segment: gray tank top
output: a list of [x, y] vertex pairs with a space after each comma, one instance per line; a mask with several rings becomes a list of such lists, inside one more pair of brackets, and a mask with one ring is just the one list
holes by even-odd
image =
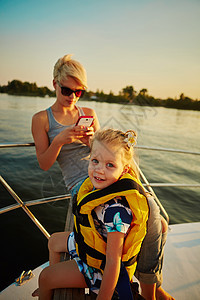
[[[88, 164], [89, 160], [90, 148], [86, 145], [78, 141], [72, 143], [63, 145], [63, 146], [57, 158], [59, 164], [62, 172], [65, 184], [68, 189], [72, 188], [74, 185], [88, 176]], [[62, 123], [57, 122], [53, 115], [51, 107], [47, 109], [49, 124], [49, 128], [48, 135], [51, 144], [55, 137], [62, 131], [67, 128], [75, 126], [73, 124], [68, 126], [60, 124]], [[78, 110], [80, 116], [84, 115], [83, 111], [80, 107], [76, 106]]]

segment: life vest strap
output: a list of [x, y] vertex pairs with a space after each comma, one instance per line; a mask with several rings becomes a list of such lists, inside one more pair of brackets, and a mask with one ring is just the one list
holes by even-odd
[[90, 223], [88, 217], [88, 215], [86, 214], [80, 214], [80, 213], [77, 208], [77, 195], [78, 194], [74, 195], [73, 200], [72, 211], [73, 213], [76, 217], [78, 223], [86, 227], [90, 227]]
[[84, 241], [83, 235], [75, 230], [74, 229], [75, 236], [75, 240], [79, 246], [79, 254], [81, 259], [86, 262], [86, 253], [93, 258], [100, 260], [105, 260], [105, 255], [97, 250], [91, 247], [87, 244]]
[[97, 199], [102, 198], [106, 195], [115, 194], [121, 193], [121, 192], [130, 190], [133, 191], [137, 191], [141, 194], [146, 197], [145, 192], [142, 186], [132, 179], [128, 178], [123, 178], [116, 182], [115, 182], [111, 185], [103, 189], [97, 190], [95, 190], [88, 194], [84, 196], [80, 203], [77, 206], [77, 210], [80, 211], [81, 207], [82, 206], [83, 206], [89, 202], [95, 201]]
[[128, 267], [129, 266], [133, 265], [137, 260], [138, 255], [136, 255], [134, 256], [127, 261], [123, 261], [124, 265]]

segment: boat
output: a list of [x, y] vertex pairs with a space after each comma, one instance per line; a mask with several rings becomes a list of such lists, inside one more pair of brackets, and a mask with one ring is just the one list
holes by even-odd
[[[165, 253], [163, 271], [163, 288], [173, 296], [177, 300], [195, 300], [199, 299], [200, 291], [200, 273], [199, 269], [200, 265], [200, 222], [170, 225], [168, 235], [167, 242], [165, 246]], [[62, 195], [55, 197], [46, 198], [23, 202], [8, 183], [0, 175], [0, 181], [16, 201], [16, 204], [5, 207], [0, 210], [0, 214], [7, 213], [18, 208], [22, 208], [47, 239], [51, 236], [47, 231], [31, 212], [29, 207], [35, 205], [68, 199], [69, 204], [66, 221], [66, 230], [71, 230], [73, 225], [72, 206], [70, 195]], [[38, 277], [42, 269], [48, 266], [48, 261], [33, 270], [25, 270], [16, 280], [16, 281], [0, 292], [0, 300], [29, 300], [33, 299], [31, 293], [38, 287]], [[93, 294], [90, 294], [88, 289], [57, 289], [54, 293], [53, 300], [82, 299], [94, 299], [97, 297]], [[158, 187], [167, 186], [192, 187], [199, 188], [200, 184], [189, 184], [155, 183], [153, 184], [149, 183], [142, 170], [138, 167], [143, 184], [149, 192], [153, 194], [156, 201], [160, 208], [162, 214], [169, 224], [169, 218], [167, 213], [154, 192], [153, 187], [160, 186]], [[184, 153], [196, 155], [200, 155], [199, 152], [188, 151], [173, 149], [155, 148], [144, 146], [136, 146], [139, 148], [151, 150]], [[15, 147], [27, 147], [34, 146], [34, 143], [27, 143], [25, 144], [0, 144], [0, 148]], [[61, 259], [68, 259], [67, 254], [63, 254]], [[137, 282], [136, 278], [133, 279]]]

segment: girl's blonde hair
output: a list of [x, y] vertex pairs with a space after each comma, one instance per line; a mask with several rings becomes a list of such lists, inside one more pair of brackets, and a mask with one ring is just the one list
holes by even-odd
[[71, 77], [76, 81], [82, 86], [86, 89], [87, 87], [87, 77], [86, 72], [83, 66], [78, 61], [74, 60], [71, 59], [72, 55], [73, 54], [68, 54], [60, 58], [59, 58], [54, 67], [53, 74], [53, 76], [54, 80], [60, 82], [65, 79], [69, 76]]
[[134, 159], [136, 159], [135, 153], [133, 145], [130, 145], [128, 137], [130, 133], [133, 137], [134, 136], [135, 141], [134, 145], [136, 142], [136, 138], [137, 136], [135, 131], [131, 130], [128, 131], [124, 133], [123, 131], [109, 128], [110, 129], [101, 129], [95, 132], [95, 133], [91, 141], [91, 150], [92, 152], [93, 143], [96, 141], [102, 142], [109, 146], [113, 147], [118, 150], [123, 151], [123, 162], [124, 164], [129, 166], [130, 167], [128, 172], [132, 175], [133, 172], [138, 179], [139, 179], [139, 174], [138, 169], [135, 163], [134, 164]]

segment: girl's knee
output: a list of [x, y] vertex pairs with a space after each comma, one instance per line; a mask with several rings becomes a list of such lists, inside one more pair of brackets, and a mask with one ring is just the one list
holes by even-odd
[[48, 247], [49, 251], [57, 252], [61, 252], [66, 251], [67, 239], [69, 235], [70, 232], [56, 232], [51, 235], [48, 242]]
[[56, 243], [58, 236], [59, 233], [53, 233], [50, 237], [48, 241], [48, 249], [51, 250], [56, 250], [54, 248], [56, 247]]
[[48, 267], [44, 269], [43, 269], [40, 274], [39, 277], [39, 284], [40, 288], [41, 286], [45, 286], [48, 285], [49, 279], [50, 278], [49, 273], [49, 267]]

